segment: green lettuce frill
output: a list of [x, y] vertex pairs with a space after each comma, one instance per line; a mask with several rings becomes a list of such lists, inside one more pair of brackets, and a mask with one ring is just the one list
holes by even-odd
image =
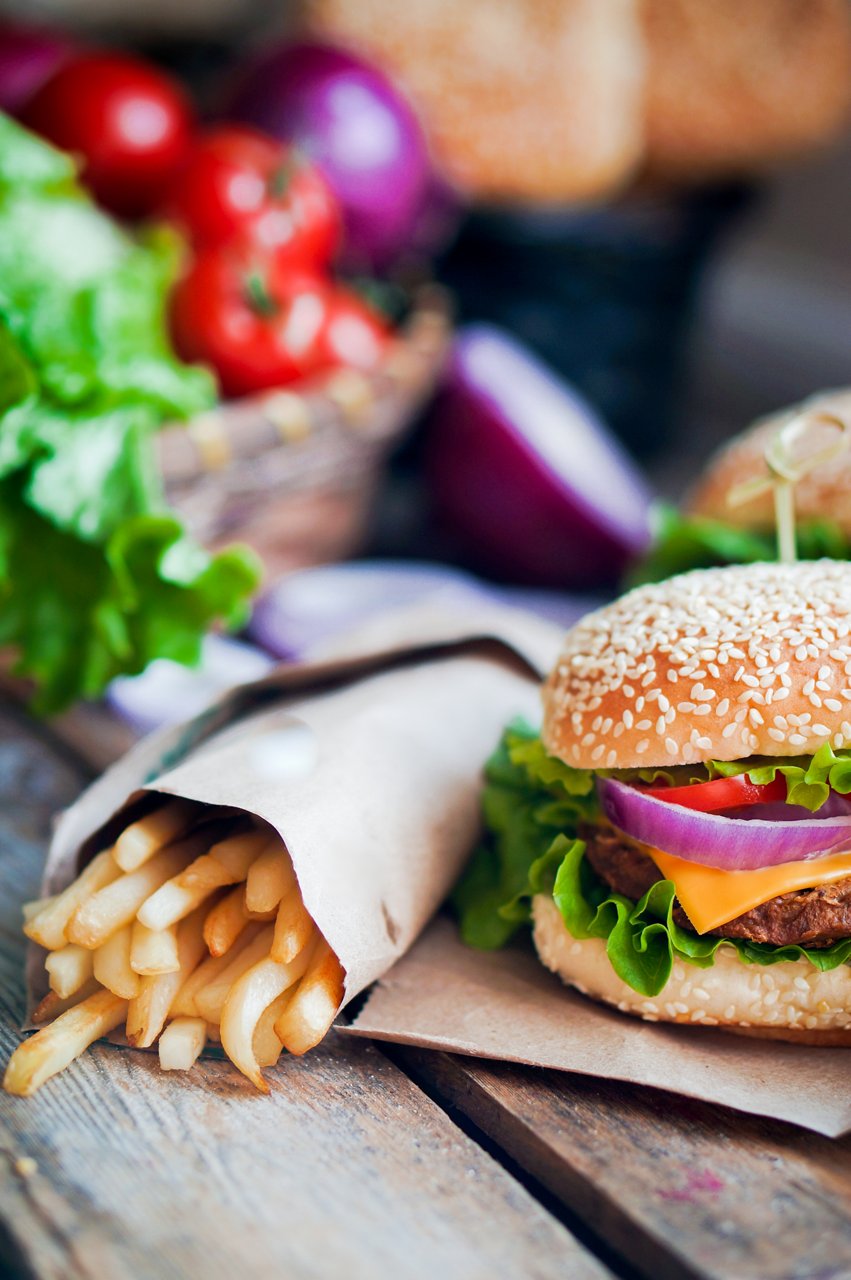
[[[502, 947], [529, 920], [532, 895], [539, 893], [551, 894], [570, 933], [577, 939], [605, 938], [608, 958], [619, 977], [638, 993], [654, 997], [665, 987], [676, 957], [703, 968], [711, 966], [719, 946], [733, 946], [744, 963], [767, 965], [804, 958], [824, 972], [850, 960], [851, 938], [824, 949], [769, 945], [698, 935], [679, 926], [673, 918], [675, 887], [671, 881], [658, 880], [637, 904], [609, 890], [587, 862], [583, 840], [577, 838], [578, 823], [598, 816], [593, 772], [573, 769], [547, 755], [534, 729], [516, 723], [508, 728], [487, 766], [483, 805], [486, 835], [452, 897], [464, 940], [481, 949]], [[747, 770], [755, 781], [767, 781], [779, 771], [786, 776], [790, 795], [798, 787], [829, 788], [835, 775], [843, 791], [851, 791], [851, 757], [823, 749], [809, 762], [763, 762], [759, 767], [767, 776], [757, 778], [750, 761], [737, 768], [725, 763], [723, 769], [733, 773]], [[802, 803], [801, 794], [813, 800], [817, 791], [797, 794], [794, 803]]]

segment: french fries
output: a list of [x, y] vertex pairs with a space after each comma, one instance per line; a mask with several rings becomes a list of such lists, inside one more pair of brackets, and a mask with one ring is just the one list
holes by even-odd
[[150, 929], [138, 919], [132, 924], [130, 962], [131, 969], [138, 975], [147, 976], [176, 972], [179, 968], [177, 927], [173, 925], [159, 930]]
[[139, 1049], [157, 1045], [162, 1070], [189, 1071], [209, 1041], [220, 1042], [235, 1066], [261, 1091], [269, 1090], [262, 1071], [276, 1063], [283, 1048], [302, 1054], [327, 1033], [343, 997], [344, 971], [303, 905], [291, 860], [280, 838], [255, 824], [236, 829], [232, 811], [210, 811], [176, 799], [129, 825], [61, 894], [26, 905], [25, 934], [48, 950], [45, 966], [51, 988], [32, 1016], [40, 1030], [20, 1045], [8, 1063], [3, 1086], [12, 1093], [29, 1094], [79, 1056], [93, 1041], [122, 1026], [128, 1042]]
[[128, 1003], [108, 991], [102, 989], [62, 1014], [55, 1021], [19, 1046], [8, 1063], [3, 1083], [7, 1092], [23, 1096], [31, 1095], [48, 1079], [62, 1070], [96, 1040], [117, 1027], [125, 1017]]
[[136, 870], [153, 855], [186, 831], [194, 819], [197, 808], [189, 802], [174, 800], [128, 826], [117, 839], [113, 851], [114, 860], [121, 870], [128, 872]]
[[221, 972], [219, 976], [206, 984], [196, 993], [195, 1002], [199, 1014], [205, 1018], [207, 1022], [219, 1024], [226, 999], [235, 981], [248, 969], [269, 954], [272, 937], [271, 926], [261, 930], [234, 958]]
[[68, 940], [93, 950], [124, 925], [131, 923], [140, 908], [153, 892], [183, 868], [191, 855], [185, 845], [175, 845], [156, 854], [137, 871], [122, 875], [88, 898], [77, 908], [66, 929]]
[[49, 954], [45, 961], [45, 968], [48, 974], [51, 989], [62, 999], [69, 997], [79, 990], [93, 974], [93, 958], [91, 952], [74, 944], [67, 945]]
[[212, 957], [221, 957], [233, 946], [248, 922], [249, 916], [245, 903], [245, 889], [243, 884], [239, 884], [209, 910], [204, 923], [204, 940]]
[[281, 857], [280, 843], [276, 840], [270, 843], [259, 855], [249, 868], [246, 880], [245, 893], [246, 908], [250, 912], [264, 912], [274, 910], [284, 896], [295, 884], [295, 878], [291, 862], [288, 857]]
[[186, 1071], [190, 1069], [202, 1052], [207, 1040], [207, 1024], [200, 1018], [179, 1017], [170, 1022], [160, 1036], [158, 1043], [159, 1060], [161, 1069], [167, 1071], [175, 1070]]
[[174, 971], [143, 977], [138, 995], [129, 1003], [126, 1022], [126, 1036], [131, 1044], [141, 1048], [150, 1047], [163, 1028], [175, 997], [188, 976], [201, 960], [204, 949], [202, 930], [203, 926], [203, 912], [197, 911], [180, 924], [177, 937], [178, 967]]
[[221, 1012], [220, 1029], [223, 1048], [239, 1070], [263, 1092], [268, 1092], [268, 1086], [264, 1080], [253, 1049], [253, 1039], [259, 1020], [265, 1009], [300, 979], [309, 965], [311, 947], [307, 947], [289, 964], [280, 964], [267, 955], [244, 972], [231, 986]]
[[282, 900], [278, 908], [271, 951], [272, 958], [281, 963], [288, 963], [304, 949], [313, 933], [313, 922], [304, 906], [298, 888], [294, 888]]
[[56, 950], [62, 947], [68, 939], [65, 934], [71, 918], [93, 895], [118, 879], [121, 873], [109, 850], [105, 850], [94, 858], [71, 885], [51, 900], [40, 911], [25, 921], [24, 930], [27, 937], [49, 950]]
[[138, 994], [140, 983], [140, 976], [131, 966], [132, 925], [126, 925], [115, 933], [93, 953], [94, 976], [97, 982], [119, 996], [128, 1000], [132, 999]]
[[323, 939], [317, 944], [307, 972], [275, 1023], [275, 1032], [288, 1052], [300, 1056], [317, 1045], [327, 1032], [342, 1002], [344, 991], [344, 973], [338, 960]]

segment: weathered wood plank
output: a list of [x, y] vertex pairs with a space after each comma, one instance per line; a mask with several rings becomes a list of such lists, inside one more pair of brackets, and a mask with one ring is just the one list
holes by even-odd
[[[370, 1044], [332, 1042], [305, 1059], [281, 1061], [270, 1097], [260, 1097], [225, 1063], [205, 1060], [188, 1076], [162, 1076], [153, 1057], [100, 1045], [31, 1099], [0, 1098], [0, 1260], [39, 1280], [72, 1280], [109, 1276], [190, 1279], [204, 1277], [373, 1277], [383, 1272], [408, 1277], [574, 1277], [578, 1280], [601, 1280], [608, 1273], [503, 1168], [457, 1128], [441, 1109]], [[4, 1062], [14, 1043], [23, 1001], [19, 902], [36, 890], [49, 813], [72, 798], [82, 780], [68, 763], [52, 756], [18, 720], [0, 711], [0, 1052]]]
[[837, 1280], [851, 1276], [851, 1139], [833, 1141], [799, 1129], [658, 1092], [584, 1078], [401, 1048], [393, 1057], [437, 1096], [459, 1109], [615, 1249], [651, 1280]]

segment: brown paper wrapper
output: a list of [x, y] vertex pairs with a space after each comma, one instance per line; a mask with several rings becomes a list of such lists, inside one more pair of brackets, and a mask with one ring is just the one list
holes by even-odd
[[517, 943], [499, 952], [480, 952], [463, 944], [452, 921], [440, 916], [411, 950], [378, 985], [346, 1033], [480, 1057], [504, 1060], [653, 1087], [802, 1126], [834, 1138], [851, 1130], [851, 1095], [848, 1084], [851, 1055], [847, 1049], [817, 1048], [741, 1037], [728, 1032], [643, 1022], [619, 1013], [566, 988], [540, 964], [530, 944]]
[[[267, 822], [283, 839], [293, 863], [306, 908], [344, 967], [346, 1001], [380, 977], [409, 947], [446, 896], [476, 838], [480, 769], [506, 721], [517, 715], [537, 716], [539, 678], [552, 660], [560, 638], [557, 630], [513, 610], [490, 615], [482, 630], [472, 634], [468, 617], [451, 621], [443, 613], [420, 617], [416, 628], [406, 615], [390, 628], [390, 647], [278, 670], [259, 681], [237, 689], [195, 719], [146, 738], [97, 780], [60, 819], [48, 856], [43, 891], [50, 895], [66, 885], [95, 851], [107, 845], [121, 825], [119, 813], [151, 791], [244, 811]], [[42, 952], [34, 947], [29, 965], [30, 1010], [46, 989]], [[410, 644], [412, 633], [427, 643]]]

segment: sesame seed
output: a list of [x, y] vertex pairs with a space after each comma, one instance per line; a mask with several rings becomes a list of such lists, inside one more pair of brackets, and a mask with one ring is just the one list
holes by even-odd
[[[573, 760], [587, 759], [601, 747], [609, 760], [612, 736], [620, 740], [617, 763], [627, 764], [623, 749], [627, 732], [645, 735], [630, 750], [653, 764], [682, 762], [685, 751], [721, 751], [728, 758], [761, 745], [756, 729], [789, 753], [813, 747], [814, 740], [851, 740], [851, 715], [848, 728], [823, 723], [829, 716], [838, 718], [851, 692], [851, 565], [828, 560], [792, 565], [770, 563], [695, 571], [663, 583], [640, 587], [587, 617], [569, 632], [559, 666], [549, 685], [545, 740], [556, 723]], [[785, 703], [794, 710], [786, 721], [764, 708]], [[670, 689], [682, 681], [689, 696], [672, 703]], [[677, 717], [686, 719], [674, 738], [670, 729]], [[694, 721], [702, 726], [695, 737]]]

